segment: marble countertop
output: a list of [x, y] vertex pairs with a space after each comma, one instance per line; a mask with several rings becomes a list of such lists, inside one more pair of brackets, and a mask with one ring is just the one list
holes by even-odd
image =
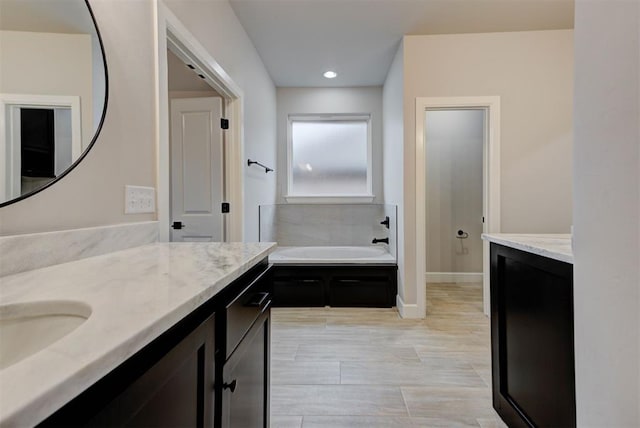
[[483, 234], [482, 238], [491, 242], [539, 255], [564, 262], [573, 264], [573, 255], [570, 234]]
[[86, 389], [220, 291], [273, 251], [275, 243], [158, 243], [16, 274], [0, 278], [0, 304], [61, 300], [83, 302], [91, 307], [92, 313], [86, 322], [69, 334], [43, 350], [19, 362], [0, 371], [0, 426], [31, 426], [40, 422]]

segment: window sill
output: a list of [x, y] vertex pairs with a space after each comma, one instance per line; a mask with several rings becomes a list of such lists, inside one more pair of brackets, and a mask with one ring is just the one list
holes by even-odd
[[360, 195], [338, 196], [313, 196], [309, 195], [305, 196], [293, 195], [286, 195], [284, 197], [287, 203], [336, 203], [340, 204], [355, 203], [372, 203], [375, 197], [374, 195]]

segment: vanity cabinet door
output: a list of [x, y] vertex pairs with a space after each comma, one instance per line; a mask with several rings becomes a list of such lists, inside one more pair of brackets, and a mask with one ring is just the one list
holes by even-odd
[[573, 305], [573, 268], [571, 264], [491, 243], [491, 285], [492, 373], [493, 406], [510, 427], [576, 427], [575, 402], [575, 375]]
[[256, 321], [226, 362], [223, 369], [222, 401], [221, 424], [222, 428], [269, 428], [269, 417], [270, 337], [270, 310], [266, 309]]
[[91, 420], [85, 425], [93, 427], [209, 427], [213, 427], [214, 391], [214, 318], [212, 315], [128, 387]]

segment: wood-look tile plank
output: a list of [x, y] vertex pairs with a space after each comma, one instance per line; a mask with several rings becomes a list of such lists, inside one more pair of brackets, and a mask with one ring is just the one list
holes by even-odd
[[312, 344], [304, 343], [299, 346], [296, 356], [296, 361], [416, 361], [420, 361], [414, 348], [410, 346], [392, 346], [384, 347], [370, 344], [352, 343], [338, 343], [332, 344], [316, 343]]
[[[340, 428], [345, 427], [449, 427], [501, 428], [505, 427], [491, 406], [491, 392], [490, 329], [489, 320], [482, 312], [482, 284], [429, 284], [427, 288], [427, 318], [423, 320], [401, 320], [395, 309], [337, 308], [275, 308], [272, 313], [272, 354], [286, 357], [272, 360], [272, 425], [291, 421], [291, 426]], [[320, 374], [313, 374], [314, 366], [318, 365], [316, 373], [334, 368], [339, 363], [342, 385], [320, 385], [324, 380]], [[314, 385], [293, 385], [306, 376], [313, 379]], [[277, 351], [276, 347], [283, 347], [287, 351]]]
[[293, 361], [271, 360], [271, 383], [275, 385], [297, 385], [340, 384], [340, 362], [315, 362]]
[[272, 339], [270, 349], [271, 360], [294, 360], [298, 349], [299, 344], [293, 341], [289, 342], [280, 341]]
[[270, 428], [301, 428], [302, 426], [303, 416], [293, 416], [275, 415], [270, 416]]
[[299, 344], [311, 343], [312, 344], [318, 344], [322, 343], [327, 344], [350, 343], [369, 343], [369, 336], [359, 331], [349, 330], [322, 330], [299, 328], [297, 329], [290, 329], [286, 332], [276, 331], [272, 333], [272, 340], [287, 341]]
[[473, 388], [459, 387], [455, 388], [429, 387], [418, 387], [410, 386], [401, 388], [410, 415], [414, 417], [437, 417], [460, 423], [476, 423], [478, 418], [490, 418], [494, 416], [494, 411], [492, 407], [490, 390], [486, 388]]
[[410, 417], [391, 417], [347, 416], [305, 416], [302, 425], [303, 428], [365, 428], [404, 428], [412, 426]]
[[304, 416], [302, 428], [419, 428], [479, 428], [478, 423], [471, 421], [467, 423], [451, 421], [446, 419], [432, 418], [392, 417], [380, 416], [376, 417], [360, 416]]
[[399, 416], [408, 416], [407, 409], [403, 400], [401, 391], [399, 387], [347, 385], [315, 385], [309, 386], [287, 385], [271, 385], [271, 411], [273, 415], [291, 415], [318, 416], [340, 415]]
[[444, 358], [428, 358], [418, 363], [406, 362], [341, 362], [341, 384], [357, 384], [396, 385], [405, 386], [412, 385], [435, 386], [487, 387], [485, 383], [471, 365], [460, 360]]
[[504, 423], [497, 413], [496, 413], [494, 417], [492, 418], [479, 418], [477, 421], [480, 427], [483, 428], [508, 428], [508, 425]]

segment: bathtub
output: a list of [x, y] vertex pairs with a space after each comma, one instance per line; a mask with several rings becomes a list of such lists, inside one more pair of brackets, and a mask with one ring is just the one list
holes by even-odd
[[327, 264], [356, 263], [360, 264], [373, 263], [395, 263], [395, 258], [382, 246], [307, 246], [303, 247], [278, 247], [269, 257], [269, 262], [276, 264], [294, 263], [299, 264]]

